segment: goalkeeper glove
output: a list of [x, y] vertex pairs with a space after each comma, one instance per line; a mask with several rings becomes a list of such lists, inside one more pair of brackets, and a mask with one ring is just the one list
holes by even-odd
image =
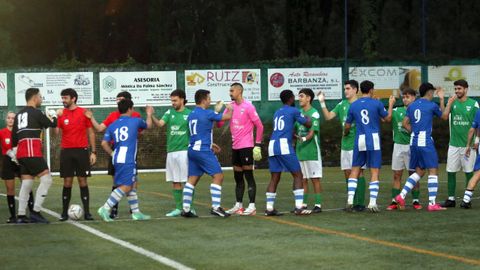
[[253, 157], [255, 161], [260, 161], [262, 158], [261, 149], [261, 145], [259, 144], [255, 144], [255, 147], [253, 149]]
[[16, 163], [17, 165], [19, 164], [17, 158], [16, 159], [17, 151], [17, 147], [15, 147], [13, 148], [9, 150], [8, 150], [6, 154], [11, 158], [12, 162]]

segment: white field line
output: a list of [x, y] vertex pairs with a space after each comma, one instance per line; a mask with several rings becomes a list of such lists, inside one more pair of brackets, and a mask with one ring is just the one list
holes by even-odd
[[[123, 240], [119, 239], [86, 225], [72, 220], [65, 221], [74, 226], [90, 233], [96, 236], [104, 239], [131, 250], [137, 253], [174, 269], [184, 270], [188, 270], [193, 269], [178, 262], [168, 258], [135, 245]], [[60, 218], [60, 214], [48, 209], [44, 208], [43, 207], [42, 211], [56, 218]], [[5, 194], [0, 194], [0, 195], [5, 196]]]

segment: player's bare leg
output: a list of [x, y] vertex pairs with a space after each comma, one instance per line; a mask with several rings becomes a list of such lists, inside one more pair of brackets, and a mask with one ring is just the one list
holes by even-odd
[[480, 170], [476, 171], [469, 181], [466, 189], [464, 193], [464, 197], [460, 205], [461, 208], [467, 209], [471, 208], [471, 201], [475, 187], [477, 186], [478, 182], [480, 182]]

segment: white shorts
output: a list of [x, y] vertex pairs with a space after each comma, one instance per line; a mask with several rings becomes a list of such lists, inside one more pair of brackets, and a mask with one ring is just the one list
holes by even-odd
[[[354, 150], [341, 150], [341, 155], [340, 159], [341, 165], [341, 170], [350, 170], [352, 169], [353, 151]], [[366, 165], [365, 165], [360, 168], [362, 169], [366, 169]]]
[[184, 151], [179, 151], [171, 152], [167, 153], [166, 168], [166, 182], [177, 182], [179, 183], [186, 182], [188, 178], [188, 155], [186, 150]]
[[303, 175], [303, 179], [321, 178], [322, 176], [322, 163], [321, 159], [319, 160], [300, 161], [301, 170]]
[[392, 170], [398, 171], [406, 169], [409, 170], [410, 156], [410, 145], [407, 145], [394, 143], [394, 146], [392, 154]]
[[476, 151], [472, 149], [470, 152], [470, 156], [467, 160], [465, 153], [466, 147], [457, 147], [449, 145], [448, 152], [446, 171], [449, 172], [457, 172], [463, 169], [463, 172], [468, 173], [472, 172], [475, 164], [476, 156]]

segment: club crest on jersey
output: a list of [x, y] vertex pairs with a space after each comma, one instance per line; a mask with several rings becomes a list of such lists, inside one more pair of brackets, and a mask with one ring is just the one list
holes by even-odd
[[186, 120], [188, 119], [188, 115], [183, 115], [183, 119]]
[[8, 144], [6, 145], [10, 144], [11, 141], [10, 138], [6, 138], [5, 140], [5, 144]]
[[244, 112], [244, 108], [241, 108], [240, 113], [243, 114]]
[[69, 123], [69, 119], [65, 119], [64, 122], [65, 125], [68, 125]]
[[175, 115], [172, 115], [171, 118], [174, 119], [175, 117]]
[[469, 111], [471, 110], [471, 106], [466, 106], [466, 110]]

